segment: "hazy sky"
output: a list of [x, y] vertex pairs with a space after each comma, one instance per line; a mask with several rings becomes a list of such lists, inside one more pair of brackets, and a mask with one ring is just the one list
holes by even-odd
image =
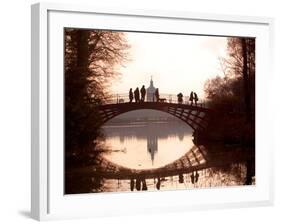
[[181, 92], [185, 95], [189, 94], [192, 90], [198, 93], [200, 98], [204, 98], [204, 84], [207, 79], [222, 74], [218, 58], [226, 55], [226, 37], [217, 37], [201, 36], [185, 35], [163, 34], [139, 33], [127, 32], [126, 36], [131, 47], [130, 52], [130, 60], [120, 71], [122, 75], [119, 80], [114, 81], [111, 89], [115, 93], [127, 93], [130, 87], [135, 88], [140, 87], [144, 84], [148, 88], [151, 76], [153, 76], [154, 86], [159, 89], [160, 95], [163, 93], [176, 94]]

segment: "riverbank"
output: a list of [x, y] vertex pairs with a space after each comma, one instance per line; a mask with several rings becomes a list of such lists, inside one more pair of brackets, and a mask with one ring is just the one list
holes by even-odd
[[247, 120], [245, 113], [230, 113], [226, 114], [220, 113], [216, 113], [216, 115], [210, 117], [209, 122], [207, 128], [201, 131], [195, 131], [194, 135], [195, 141], [199, 144], [207, 144], [212, 143], [230, 145], [240, 145], [241, 147], [245, 147], [249, 148], [250, 147], [255, 148], [255, 124], [253, 116], [251, 120]]

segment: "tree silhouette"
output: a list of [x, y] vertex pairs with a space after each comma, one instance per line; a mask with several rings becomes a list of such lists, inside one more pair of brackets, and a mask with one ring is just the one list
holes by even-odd
[[79, 29], [66, 28], [64, 37], [65, 39], [65, 148], [67, 152], [82, 152], [86, 149], [95, 149], [96, 145], [95, 139], [101, 135], [98, 125], [99, 117], [96, 108], [96, 106], [104, 102], [109, 95], [108, 88], [110, 81], [119, 75], [116, 68], [122, 64], [127, 58], [127, 49], [129, 48], [125, 38], [124, 33], [119, 32], [95, 30]]
[[220, 132], [224, 136], [228, 135], [228, 139], [235, 138], [247, 138], [247, 142], [253, 143], [254, 138], [255, 122], [254, 123], [255, 117], [255, 38], [248, 38], [232, 37], [228, 39], [227, 48], [228, 56], [225, 58], [220, 58], [222, 70], [224, 75], [215, 77], [215, 78], [207, 80], [205, 84], [205, 91], [211, 107], [222, 114], [221, 116], [217, 116], [213, 121], [221, 125], [221, 129], [216, 124], [217, 130], [208, 130], [214, 132]]
[[232, 104], [233, 110], [237, 110], [243, 108], [247, 114], [248, 118], [254, 112], [255, 92], [255, 38], [244, 38], [232, 37], [228, 39], [227, 47], [228, 57], [224, 58], [220, 58], [222, 69], [224, 76], [218, 76], [213, 79], [209, 79], [205, 84], [205, 91], [208, 99], [210, 99], [213, 106], [220, 104], [222, 108], [224, 104]]

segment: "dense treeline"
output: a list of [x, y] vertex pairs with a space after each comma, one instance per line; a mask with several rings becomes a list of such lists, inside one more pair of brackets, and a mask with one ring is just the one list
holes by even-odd
[[205, 84], [205, 91], [211, 107], [216, 111], [217, 116], [212, 118], [214, 124], [210, 124], [208, 131], [207, 129], [209, 139], [214, 140], [222, 140], [228, 143], [241, 143], [249, 145], [254, 145], [255, 131], [255, 38], [240, 38], [233, 37], [228, 38], [227, 47], [228, 57], [220, 59], [222, 70], [224, 75], [216, 77], [207, 81]]
[[126, 41], [124, 34], [120, 32], [105, 31], [99, 30], [76, 29], [66, 28], [64, 33], [65, 43], [65, 146], [66, 154], [75, 154], [77, 155], [89, 150], [95, 150], [97, 146], [96, 140], [101, 134], [97, 125], [99, 118], [96, 112], [96, 105], [101, 104], [109, 94], [108, 87], [111, 81], [119, 75], [116, 68], [122, 64], [127, 58], [127, 50], [129, 47]]

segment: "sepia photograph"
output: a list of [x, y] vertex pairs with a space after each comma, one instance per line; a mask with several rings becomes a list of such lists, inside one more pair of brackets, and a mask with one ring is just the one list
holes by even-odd
[[64, 28], [64, 193], [68, 194], [179, 190], [255, 185], [255, 58], [256, 42], [255, 38], [238, 36], [211, 36], [195, 34], [165, 33], [71, 28]]

